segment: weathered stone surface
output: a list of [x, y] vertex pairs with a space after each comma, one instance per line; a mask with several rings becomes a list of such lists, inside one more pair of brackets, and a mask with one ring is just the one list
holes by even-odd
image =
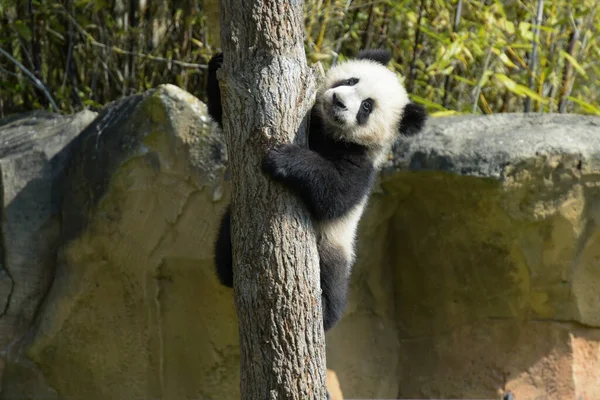
[[222, 204], [213, 202], [221, 196], [217, 178], [222, 171], [223, 146], [220, 138], [210, 134], [203, 103], [172, 86], [164, 86], [145, 94], [129, 98], [109, 106], [81, 135], [73, 147], [65, 181], [65, 196], [62, 208], [63, 233], [66, 241], [60, 253], [56, 276], [34, 331], [21, 345], [20, 357], [10, 359], [4, 374], [3, 398], [9, 399], [19, 395], [34, 397], [51, 389], [61, 399], [79, 399], [222, 398], [223, 393], [235, 393], [238, 360], [237, 331], [231, 294], [218, 286], [211, 267], [211, 241]]
[[66, 147], [96, 115], [88, 110], [72, 116], [65, 117], [43, 112], [26, 113], [0, 120], [0, 170], [2, 201], [1, 233], [2, 237], [0, 276], [0, 377], [2, 373], [5, 358], [13, 341], [30, 327], [36, 310], [47, 291], [53, 277], [60, 231], [59, 213], [61, 191], [57, 185], [60, 174], [64, 168], [69, 151]]
[[[398, 391], [385, 393], [402, 398], [454, 397], [475, 398], [493, 397], [504, 390], [512, 390], [517, 399], [590, 399], [600, 397], [600, 266], [599, 195], [600, 118], [578, 116], [500, 115], [492, 117], [432, 120], [424, 136], [400, 144], [394, 165], [411, 168], [412, 172], [389, 170], [382, 182], [383, 194], [375, 196], [370, 209], [373, 214], [383, 207], [395, 207], [387, 221], [387, 232], [378, 239], [387, 245], [387, 264], [392, 265], [393, 289], [382, 297], [394, 299], [393, 312], [385, 316], [396, 324], [400, 347]], [[368, 396], [346, 370], [334, 365], [345, 393], [355, 396]], [[363, 251], [358, 270], [372, 268], [369, 257], [378, 250], [370, 248]], [[390, 283], [382, 278], [379, 289], [355, 289], [354, 293], [383, 291]], [[357, 286], [365, 286], [364, 279], [355, 280]]]
[[[346, 398], [496, 398], [509, 389], [517, 399], [600, 399], [600, 163], [600, 118], [551, 115], [505, 116], [432, 119], [424, 135], [401, 143], [381, 179], [360, 228], [357, 265], [354, 270], [350, 302], [344, 320], [328, 334], [328, 367], [334, 370]], [[224, 178], [224, 151], [221, 139], [210, 133], [203, 104], [172, 86], [165, 86], [111, 105], [71, 144], [62, 205], [62, 233], [55, 278], [32, 329], [7, 352], [0, 399], [29, 398], [42, 399], [237, 398], [239, 388], [237, 325], [231, 291], [218, 285], [213, 272], [211, 250], [218, 219], [228, 199], [229, 185]]]
[[482, 117], [473, 115], [456, 117], [429, 119], [427, 133], [410, 141], [402, 141], [396, 146], [394, 160], [390, 163], [396, 167], [418, 170], [430, 170], [451, 172], [463, 175], [497, 178], [503, 178], [511, 172], [506, 170], [507, 166], [518, 166], [522, 163], [537, 160], [544, 154], [566, 156], [580, 160], [591, 170], [598, 170], [600, 162], [600, 139], [597, 135], [600, 129], [600, 118], [591, 116], [554, 114], [498, 114]]

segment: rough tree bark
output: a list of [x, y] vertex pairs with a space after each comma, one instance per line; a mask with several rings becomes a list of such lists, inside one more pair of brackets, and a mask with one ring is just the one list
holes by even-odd
[[296, 197], [268, 179], [261, 171], [261, 162], [268, 149], [277, 144], [288, 143], [305, 137], [306, 117], [315, 97], [315, 79], [306, 62], [303, 44], [303, 2], [298, 0], [221, 0], [221, 40], [225, 61], [219, 73], [224, 112], [224, 127], [233, 186], [232, 201], [232, 232], [234, 267], [234, 294], [239, 320], [241, 363], [241, 399], [325, 399], [325, 346], [322, 319], [318, 258], [313, 229], [307, 211]]

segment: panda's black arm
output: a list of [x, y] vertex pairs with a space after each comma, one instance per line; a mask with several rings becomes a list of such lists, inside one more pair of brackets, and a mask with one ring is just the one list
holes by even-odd
[[218, 125], [222, 130], [222, 109], [221, 96], [219, 84], [217, 77], [217, 72], [223, 62], [223, 53], [218, 53], [210, 59], [208, 66], [208, 72], [206, 88], [207, 102], [208, 113], [211, 117]]
[[269, 176], [285, 185], [302, 198], [309, 210], [317, 220], [326, 220], [343, 216], [359, 203], [370, 190], [375, 178], [375, 171], [371, 163], [365, 158], [360, 157], [341, 159], [334, 161], [324, 158], [320, 154], [309, 149], [300, 147], [296, 145], [283, 145], [269, 151], [263, 162], [263, 169]]

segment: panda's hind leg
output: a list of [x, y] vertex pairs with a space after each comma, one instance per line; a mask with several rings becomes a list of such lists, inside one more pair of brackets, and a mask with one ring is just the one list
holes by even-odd
[[224, 286], [233, 287], [232, 249], [231, 240], [231, 226], [230, 222], [231, 214], [231, 205], [229, 205], [226, 210], [222, 218], [220, 225], [217, 239], [215, 243], [215, 260], [217, 277]]
[[341, 318], [344, 312], [347, 300], [349, 279], [350, 261], [344, 250], [338, 246], [323, 239], [319, 241], [318, 250], [320, 261], [320, 275], [322, 294], [323, 324], [325, 332], [333, 327]]

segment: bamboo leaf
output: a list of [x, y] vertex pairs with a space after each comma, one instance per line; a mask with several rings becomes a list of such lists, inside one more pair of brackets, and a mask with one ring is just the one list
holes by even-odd
[[312, 53], [312, 58], [313, 62], [323, 61], [325, 60], [329, 60], [331, 59], [331, 55], [329, 54], [317, 52], [313, 52], [315, 53]]
[[596, 115], [600, 115], [600, 107], [598, 107], [584, 101], [571, 96], [567, 96], [568, 99], [579, 105], [585, 110], [590, 113]]
[[525, 86], [519, 84], [514, 81], [507, 76], [503, 74], [495, 74], [495, 77], [511, 92], [521, 97], [529, 97], [541, 103], [547, 103], [548, 100], [539, 95], [535, 92]]
[[448, 37], [443, 37], [421, 25], [420, 30], [427, 35], [447, 45], [451, 45], [451, 41]]
[[534, 40], [534, 34], [532, 28], [532, 24], [528, 22], [520, 22], [518, 27], [520, 35], [527, 41], [531, 41]]
[[514, 23], [508, 20], [503, 20], [502, 22], [502, 26], [505, 31], [509, 34], [511, 34], [511, 35], [515, 33], [515, 27]]
[[471, 86], [475, 86], [476, 84], [476, 82], [463, 77], [459, 75], [455, 75], [453, 78], [458, 81], [461, 82], [462, 82]]
[[443, 111], [437, 111], [430, 113], [430, 116], [433, 117], [437, 117], [452, 116], [460, 115], [464, 114], [460, 112], [455, 110], [445, 110]]
[[489, 70], [486, 70], [482, 75], [477, 86], [481, 87], [480, 88], [485, 86], [488, 82], [491, 75], [492, 76], [493, 75], [493, 71]]
[[513, 63], [503, 51], [494, 48], [493, 50], [492, 48], [492, 52], [496, 54], [503, 64], [509, 67], [510, 68], [517, 68], [517, 65]]
[[582, 76], [587, 78], [587, 75], [585, 71], [582, 66], [578, 63], [576, 59], [569, 54], [563, 50], [561, 50], [561, 56], [565, 57], [569, 62]]
[[413, 94], [412, 99], [412, 100], [427, 107], [438, 110], [443, 111], [448, 111], [448, 110], [439, 104], [436, 103], [419, 96]]
[[203, 42], [197, 39], [193, 38], [191, 40], [196, 46], [200, 48], [204, 48], [205, 47]]

